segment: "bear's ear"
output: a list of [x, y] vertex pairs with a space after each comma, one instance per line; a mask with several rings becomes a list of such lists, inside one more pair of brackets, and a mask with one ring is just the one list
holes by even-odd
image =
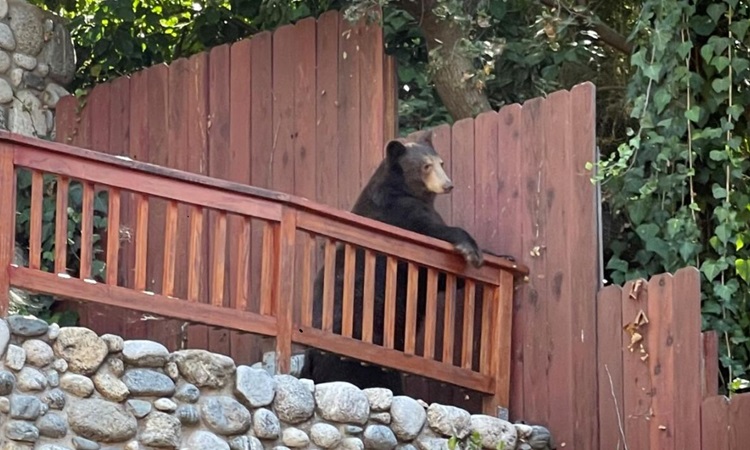
[[406, 152], [406, 148], [402, 142], [398, 140], [393, 140], [387, 143], [386, 150], [386, 154], [388, 159], [393, 162], [397, 161]]

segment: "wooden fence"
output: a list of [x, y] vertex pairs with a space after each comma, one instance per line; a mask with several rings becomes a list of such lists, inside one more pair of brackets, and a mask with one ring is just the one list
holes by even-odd
[[[514, 275], [525, 275], [527, 269], [488, 254], [481, 269], [468, 266], [450, 244], [296, 197], [137, 162], [128, 162], [98, 152], [0, 134], [0, 159], [2, 170], [2, 208], [12, 207], [18, 171], [31, 171], [30, 251], [28, 268], [11, 265], [16, 215], [7, 213], [0, 224], [4, 253], [1, 260], [8, 277], [0, 287], [5, 293], [10, 286], [57, 296], [146, 312], [275, 338], [280, 372], [289, 373], [293, 342], [471, 389], [486, 394], [484, 410], [493, 413], [498, 406], [508, 407], [510, 376], [510, 333]], [[98, 281], [92, 278], [94, 201], [101, 192], [107, 194], [109, 227], [118, 228], [125, 199], [136, 208], [135, 253], [132, 284], [123, 284], [118, 280], [120, 240], [116, 234], [109, 234], [106, 241], [106, 276]], [[438, 333], [445, 349], [455, 348], [451, 326], [437, 332], [436, 295], [439, 277], [446, 277], [447, 297], [455, 297], [458, 280], [466, 283], [464, 301], [481, 312], [477, 322], [473, 307], [467, 307], [456, 334], [464, 334], [464, 343], [455, 359], [452, 351], [435, 351]], [[43, 205], [48, 198], [56, 200], [55, 225], [49, 231], [55, 238], [55, 266], [52, 272], [41, 270]], [[406, 326], [401, 337], [405, 346], [394, 345], [396, 286], [399, 265], [407, 269]], [[314, 255], [316, 240], [324, 242], [322, 328], [313, 327], [313, 279], [317, 271]], [[186, 285], [181, 290], [176, 283], [177, 230], [180, 225], [188, 228]], [[68, 223], [72, 214], [81, 216], [81, 230], [72, 234], [80, 269], [77, 277], [70, 277], [66, 255], [69, 242]], [[364, 281], [362, 314], [354, 316], [355, 254], [364, 252]], [[343, 331], [333, 335], [333, 285], [340, 276], [343, 280]], [[155, 292], [147, 288], [148, 251], [161, 255], [162, 281]], [[377, 260], [383, 259], [386, 309], [381, 313], [373, 310]], [[157, 198], [167, 204], [160, 231], [149, 230], [150, 207]], [[428, 309], [424, 330], [417, 330], [416, 312], [420, 295], [425, 295]], [[239, 253], [236, 266], [225, 269], [226, 243], [231, 241]], [[80, 209], [69, 204], [71, 184], [81, 185], [83, 202]], [[248, 302], [252, 278], [260, 281], [258, 308]], [[335, 246], [344, 248], [343, 273], [335, 272]], [[233, 283], [237, 297], [232, 305], [226, 303], [224, 296], [226, 283]], [[213, 237], [210, 263], [203, 258], [202, 243]], [[260, 248], [260, 265], [251, 267], [249, 248]], [[202, 275], [207, 274], [208, 297], [203, 302], [199, 295]], [[384, 329], [373, 330], [372, 314], [384, 314]], [[216, 218], [213, 228], [205, 229], [202, 219], [212, 213]], [[226, 232], [232, 218], [240, 224], [234, 237]], [[452, 317], [453, 301], [446, 301], [446, 317]], [[380, 343], [373, 340], [373, 333], [387, 337]], [[258, 240], [253, 239], [252, 228], [261, 229]], [[421, 333], [424, 344], [419, 348], [415, 345]], [[180, 208], [190, 211], [186, 217], [179, 214]], [[419, 270], [425, 270], [425, 279], [420, 279]], [[7, 311], [7, 297], [0, 310]], [[474, 293], [483, 293], [475, 303]], [[419, 288], [424, 281], [426, 293]], [[353, 329], [362, 330], [354, 337]]]
[[[383, 143], [395, 134], [395, 85], [392, 59], [383, 56], [381, 31], [376, 27], [350, 26], [336, 13], [325, 13], [317, 22], [309, 20], [167, 65], [157, 66], [94, 88], [80, 114], [74, 98], [63, 99], [57, 111], [57, 137], [59, 141], [166, 166], [305, 197], [347, 211], [383, 154]], [[584, 164], [596, 160], [594, 86], [588, 83], [560, 92], [434, 129], [434, 142], [456, 186], [452, 194], [437, 198], [438, 209], [448, 223], [468, 229], [486, 249], [498, 254], [511, 254], [531, 267], [530, 279], [515, 291], [511, 375], [511, 417], [547, 424], [577, 448], [592, 448], [598, 424], [590, 412], [596, 408], [596, 395], [588, 388], [597, 382], [595, 348], [587, 344], [596, 337], [596, 296], [601, 278], [597, 193]], [[146, 320], [97, 308], [86, 312], [81, 322], [95, 330], [155, 339], [172, 348], [181, 344], [228, 354], [243, 363], [259, 360], [257, 341], [219, 329], [190, 326], [186, 343], [176, 342], [182, 322]], [[406, 384], [409, 395], [479, 411], [483, 402], [477, 393], [408, 377]], [[148, 287], [158, 288], [162, 278], [159, 254], [148, 251]], [[123, 212], [122, 223], [134, 230], [134, 213]], [[132, 262], [132, 243], [123, 242], [123, 256]], [[163, 217], [163, 205], [149, 207], [154, 217]], [[236, 265], [233, 249], [229, 247], [227, 269]], [[225, 298], [229, 305], [235, 298], [230, 281]], [[251, 268], [258, 264], [257, 250], [251, 249]], [[186, 257], [182, 252], [177, 258], [178, 274]], [[184, 230], [178, 230], [178, 242], [188, 241]], [[463, 302], [457, 298], [456, 314], [463, 314]], [[120, 273], [124, 281], [132, 280], [132, 273]], [[229, 222], [227, 234], [237, 235]]]
[[622, 286], [609, 286], [599, 291], [597, 315], [598, 340], [597, 344], [599, 442], [592, 448], [605, 449], [699, 450], [741, 450], [750, 447], [750, 429], [747, 425], [750, 414], [750, 394], [735, 395], [731, 400], [718, 394], [718, 360], [716, 335], [712, 332], [701, 334], [701, 310], [700, 275], [697, 269], [689, 267], [672, 274], [660, 274], [648, 280], [634, 280]]
[[[317, 20], [309, 19], [232, 44], [165, 65], [159, 65], [96, 87], [89, 95], [84, 108], [79, 111], [79, 102], [73, 96], [62, 99], [57, 109], [57, 141], [137, 160], [300, 196], [348, 211], [364, 183], [383, 156], [384, 140], [395, 136], [395, 76], [393, 59], [382, 54], [382, 31], [378, 26], [350, 25], [338, 12], [328, 12]], [[184, 346], [209, 349], [232, 356], [237, 362], [248, 363], [261, 359], [261, 344], [256, 338], [219, 328], [191, 324], [183, 334], [183, 322], [171, 320], [143, 320], [141, 315], [101, 307], [91, 308], [81, 305], [82, 322], [96, 331], [117, 333], [127, 337], [156, 339], [172, 349]], [[120, 220], [124, 227], [123, 258], [131, 263], [134, 256], [133, 243], [126, 240], [135, 228], [135, 209], [126, 207]], [[159, 254], [149, 248], [146, 288], [159, 291], [163, 277]], [[167, 204], [155, 201], [150, 207], [149, 232], [160, 235]], [[178, 245], [176, 289], [184, 289], [187, 257], [184, 245]], [[226, 283], [224, 300], [232, 306], [237, 298], [234, 282]], [[252, 280], [249, 302], [257, 307], [260, 280]], [[237, 265], [236, 246], [226, 248], [228, 268]], [[179, 227], [176, 241], [182, 244], [189, 240], [187, 227]], [[250, 248], [252, 266], [260, 263], [260, 248]], [[227, 224], [227, 235], [236, 235], [239, 223], [231, 219]], [[132, 283], [134, 273], [121, 270], [121, 282]], [[216, 217], [205, 217], [204, 227], [211, 227]], [[200, 284], [200, 297], [206, 299], [205, 283]], [[204, 251], [211, 252], [213, 241], [209, 240]], [[253, 235], [257, 240], [260, 230], [253, 228]]]

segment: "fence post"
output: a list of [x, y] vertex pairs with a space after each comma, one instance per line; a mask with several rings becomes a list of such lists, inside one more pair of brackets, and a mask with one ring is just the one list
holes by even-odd
[[296, 223], [297, 215], [295, 209], [284, 206], [280, 224], [276, 230], [274, 243], [275, 257], [273, 288], [273, 301], [277, 323], [276, 350], [276, 367], [277, 373], [288, 374], [291, 368], [292, 331], [293, 327], [293, 302], [295, 271]]
[[13, 145], [4, 141], [0, 146], [0, 317], [4, 317], [8, 314], [10, 281], [9, 276], [9, 267], [13, 260], [15, 248], [15, 216], [16, 212], [15, 197], [16, 182], [13, 161], [14, 149]]
[[489, 372], [494, 379], [494, 395], [486, 396], [483, 401], [483, 413], [495, 417], [506, 415], [509, 405], [510, 383], [511, 336], [512, 316], [512, 309], [514, 290], [514, 278], [512, 273], [502, 269], [500, 276], [500, 282], [492, 297], [494, 304], [492, 309], [493, 313], [491, 320], [491, 335], [490, 344], [493, 348], [491, 355]]

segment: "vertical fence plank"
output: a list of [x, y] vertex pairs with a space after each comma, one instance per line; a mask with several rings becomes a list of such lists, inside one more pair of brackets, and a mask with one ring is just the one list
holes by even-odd
[[[209, 158], [208, 171], [209, 176], [224, 179], [228, 178], [232, 165], [230, 136], [231, 130], [231, 96], [230, 74], [232, 70], [229, 45], [225, 44], [211, 49], [209, 53], [209, 84], [210, 88], [209, 99], [208, 158]], [[220, 307], [229, 296], [229, 283], [224, 282], [223, 268], [226, 263], [226, 238], [222, 239], [221, 233], [226, 233], [226, 229], [220, 230], [216, 228], [226, 226], [226, 216], [211, 209], [208, 214], [211, 232], [208, 236], [211, 259], [210, 303]], [[230, 339], [228, 330], [215, 327], [208, 327], [209, 351], [225, 354], [230, 354]], [[221, 264], [222, 272], [220, 279], [216, 270], [217, 264]], [[248, 168], [247, 162], [244, 167]]]
[[360, 87], [358, 50], [360, 43], [361, 27], [359, 23], [354, 25], [350, 24], [343, 16], [339, 14], [338, 80], [338, 134], [339, 138], [338, 155], [338, 174], [339, 190], [337, 207], [348, 211], [352, 208], [366, 178], [360, 172], [361, 151], [360, 142], [360, 105]]
[[[750, 416], [750, 393], [738, 394], [731, 397], [728, 407], [729, 449], [734, 450], [746, 449], [750, 441], [750, 426], [748, 426], [748, 419]], [[713, 449], [714, 447], [708, 447]]]
[[701, 333], [702, 358], [701, 365], [702, 387], [702, 399], [712, 396], [718, 395], [719, 371], [718, 348], [719, 350], [718, 335], [714, 329]]
[[[522, 163], [521, 106], [514, 104], [502, 108], [498, 113], [498, 141], [492, 146], [499, 153], [497, 171], [498, 227], [501, 237], [496, 244], [499, 254], [506, 254], [525, 262], [528, 257], [528, 251], [524, 251], [524, 237], [530, 227], [531, 215], [520, 213], [527, 210], [527, 192], [522, 183], [522, 174], [524, 170]], [[513, 308], [511, 371], [510, 414], [514, 420], [524, 418], [524, 379], [523, 374], [524, 350], [528, 321], [527, 307], [531, 306], [525, 302], [527, 286], [525, 282], [520, 282], [514, 291]]]
[[[149, 94], [148, 89], [148, 79], [146, 71], [142, 70], [131, 75], [129, 93], [130, 97], [128, 110], [129, 136], [128, 146], [125, 153], [132, 159], [145, 162], [149, 162], [148, 131], [149, 126], [148, 113]], [[123, 218], [122, 222], [126, 237], [122, 243], [122, 286], [130, 288], [136, 288], [136, 242], [139, 238], [137, 218], [138, 198], [133, 194], [128, 192], [123, 194]], [[123, 334], [131, 339], [140, 339], [149, 337], [145, 321], [141, 320], [142, 314], [136, 311], [128, 311], [123, 316]]]
[[[252, 153], [251, 184], [259, 187], [272, 188], [272, 176], [271, 172], [275, 131], [272, 121], [274, 107], [273, 90], [272, 35], [268, 32], [264, 32], [255, 35], [252, 39], [251, 96], [252, 94], [251, 121], [251, 137]], [[251, 266], [254, 274], [259, 274], [262, 266], [262, 248], [257, 244], [261, 242], [263, 227], [252, 224], [252, 242], [256, 244], [251, 250]], [[251, 279], [250, 294], [250, 307], [255, 313], [259, 311], [261, 299], [260, 278], [256, 276]]]
[[[648, 360], [641, 360], [645, 356], [640, 350], [640, 344], [636, 343], [629, 351], [630, 336], [626, 334], [623, 338], [623, 344], [625, 348], [623, 355], [623, 392], [624, 428], [628, 447], [634, 449], [649, 449], [650, 444], [649, 431], [649, 423], [651, 419], [652, 404], [651, 397], [652, 385], [650, 379]], [[622, 315], [623, 325], [634, 323], [638, 315], [642, 311], [647, 314], [650, 300], [649, 284], [642, 280], [627, 282], [622, 289]], [[648, 347], [645, 336], [654, 326], [649, 323], [637, 331], [644, 336], [643, 346]]]
[[649, 331], [646, 336], [649, 370], [653, 388], [652, 392], [651, 407], [653, 416], [649, 422], [650, 442], [661, 450], [675, 450], [674, 433], [675, 435], [674, 409], [676, 400], [674, 382], [675, 371], [674, 360], [674, 339], [676, 324], [674, 323], [672, 304], [674, 292], [673, 285], [673, 276], [669, 274], [661, 274], [651, 278], [649, 282], [649, 301], [648, 305]]
[[384, 91], [385, 95], [384, 104], [384, 118], [383, 122], [384, 138], [384, 142], [397, 137], [399, 128], [398, 119], [398, 95], [399, 85], [396, 67], [396, 60], [394, 56], [387, 55], [383, 51], [384, 77]]
[[[10, 282], [8, 268], [13, 261], [15, 250], [14, 240], [15, 232], [15, 214], [0, 214], [0, 292], [4, 293], [0, 297], [0, 314], [7, 317], [9, 306], [9, 297], [7, 293], [10, 288]], [[0, 179], [9, 181], [4, 182], [0, 188], [0, 211], [16, 211], [15, 197], [16, 193], [16, 177], [13, 160], [14, 152], [13, 147], [3, 142], [0, 146]]]
[[383, 126], [385, 98], [384, 99], [383, 46], [382, 27], [377, 23], [361, 26], [361, 34], [356, 48], [356, 52], [360, 83], [360, 142], [361, 150], [360, 171], [362, 184], [372, 175], [382, 159], [384, 150]]
[[597, 356], [598, 388], [599, 448], [603, 449], [624, 448], [623, 436], [624, 431], [623, 414], [623, 370], [622, 355], [625, 344], [622, 340], [623, 333], [622, 328], [623, 323], [622, 310], [622, 289], [618, 286], [608, 286], [600, 291], [597, 298]]
[[703, 400], [701, 408], [701, 448], [704, 450], [738, 450], [742, 447], [732, 447], [730, 444], [730, 430], [731, 426], [729, 412], [729, 402], [727, 398], [723, 396], [713, 396]]
[[[547, 351], [549, 355], [549, 371], [556, 375], [549, 378], [549, 409], [558, 412], [549, 416], [550, 428], [556, 430], [556, 441], [577, 447], [573, 436], [576, 426], [574, 409], [575, 398], [574, 391], [573, 366], [582, 362], [573, 360], [572, 341], [574, 337], [572, 312], [574, 302], [585, 301], [577, 296], [574, 301], [570, 281], [575, 268], [569, 265], [569, 248], [568, 237], [574, 228], [566, 223], [566, 214], [570, 214], [573, 191], [567, 187], [572, 186], [571, 153], [568, 148], [571, 142], [570, 95], [565, 91], [558, 91], [550, 94], [541, 104], [541, 110], [545, 152], [541, 173], [545, 180], [536, 195], [546, 200], [546, 209], [536, 211], [540, 227], [546, 228], [546, 239], [539, 242], [544, 248], [540, 250], [543, 267], [543, 275], [546, 281], [545, 301], [549, 338], [554, 344]], [[587, 389], [591, 389], [592, 383], [588, 383]], [[532, 132], [527, 126], [526, 132]]]
[[323, 14], [318, 18], [317, 35], [317, 47], [316, 51], [318, 75], [316, 81], [317, 85], [316, 120], [316, 170], [317, 176], [316, 197], [318, 202], [334, 207], [338, 206], [339, 185], [338, 180], [338, 169], [339, 163], [337, 151], [338, 147], [338, 75], [339, 15], [334, 11], [330, 11]]
[[595, 187], [590, 181], [590, 172], [585, 169], [587, 163], [596, 161], [596, 129], [595, 86], [589, 82], [572, 87], [570, 94], [570, 107], [566, 148], [569, 155], [567, 194], [568, 208], [578, 212], [574, 219], [567, 216], [565, 221], [569, 224], [566, 239], [570, 249], [588, 249], [588, 251], [574, 254], [572, 250], [568, 252], [568, 269], [570, 273], [570, 296], [569, 303], [572, 319], [572, 360], [581, 362], [573, 365], [573, 380], [576, 380], [572, 404], [573, 412], [577, 425], [573, 431], [576, 448], [597, 450], [598, 425], [594, 416], [589, 412], [597, 406], [596, 392], [586, 386], [596, 382], [597, 375], [596, 360], [596, 294], [601, 285], [601, 231], [597, 219], [597, 212], [600, 207]]
[[[452, 158], [451, 135], [451, 127], [447, 124], [436, 127], [432, 129], [432, 144], [438, 154], [442, 159], [444, 163], [444, 169], [447, 175], [454, 181], [452, 175]], [[453, 194], [438, 195], [435, 201], [435, 208], [448, 225], [453, 223], [452, 208]], [[494, 144], [491, 151], [496, 151]]]
[[674, 448], [682, 450], [700, 450], [700, 429], [693, 424], [700, 423], [700, 411], [702, 398], [701, 355], [701, 305], [700, 274], [696, 268], [679, 269], [675, 274], [673, 282], [672, 313], [673, 322], [672, 335], [668, 337], [673, 342], [674, 406]]
[[[174, 162], [170, 160], [169, 131], [171, 127], [169, 109], [169, 90], [170, 66], [160, 64], [147, 69], [148, 87], [148, 114], [149, 126], [148, 130], [149, 154], [148, 162], [159, 165], [169, 167]], [[162, 282], [164, 277], [163, 252], [167, 204], [165, 200], [151, 197], [149, 203], [149, 211], [148, 232], [149, 236], [147, 278], [146, 289], [156, 293], [164, 292]], [[174, 342], [178, 335], [177, 327], [172, 326], [175, 322], [166, 317], [159, 317], [158, 320], [147, 321], [147, 331], [150, 338], [163, 344], [168, 348], [176, 348]]]
[[[122, 195], [120, 189], [110, 189], [108, 195], [107, 229], [106, 234], [106, 268], [107, 284], [116, 285], [123, 285], [128, 271], [133, 267], [128, 264], [127, 257], [120, 241], [121, 226], [132, 222], [131, 209], [131, 199], [128, 194]], [[109, 97], [109, 140], [108, 147], [110, 155], [129, 156], [130, 136], [130, 77], [119, 77], [108, 83]], [[100, 314], [98, 320], [100, 328], [110, 333], [125, 337], [125, 323], [128, 318], [136, 317], [137, 312], [100, 305], [97, 310]]]
[[295, 59], [297, 55], [294, 29], [292, 25], [281, 27], [275, 31], [273, 39], [273, 124], [274, 136], [271, 159], [272, 189], [287, 193], [294, 193], [295, 177], [294, 141], [296, 136], [294, 103], [294, 83]]
[[[244, 184], [251, 184], [252, 165], [250, 124], [252, 103], [251, 82], [252, 60], [252, 39], [246, 39], [232, 44], [230, 50], [229, 78], [230, 92], [229, 114], [230, 120], [229, 139], [228, 172], [224, 174], [226, 179]], [[228, 289], [230, 306], [237, 308], [241, 305], [243, 310], [247, 304], [249, 284], [252, 273], [249, 261], [251, 250], [250, 222], [238, 216], [230, 216], [228, 222], [228, 236], [245, 236], [246, 228], [248, 233], [239, 245], [230, 245], [229, 252]], [[256, 353], [250, 351], [254, 346], [252, 336], [234, 331], [229, 331], [230, 355], [235, 361], [252, 362], [245, 358], [258, 357]]]
[[136, 246], [135, 251], [135, 258], [134, 289], [140, 291], [145, 291], [147, 287], [147, 266], [148, 261], [147, 254], [149, 233], [148, 232], [149, 202], [149, 198], [144, 195], [138, 194], [135, 196], [136, 212], [135, 242]]
[[169, 297], [175, 297], [175, 272], [177, 244], [177, 235], [178, 205], [176, 201], [170, 201], [167, 205], [165, 224], [163, 259], [163, 268], [162, 295]]
[[77, 117], [78, 99], [72, 95], [68, 95], [60, 98], [55, 108], [55, 141], [69, 145], [72, 144], [74, 136], [77, 131]]
[[[521, 185], [525, 191], [523, 196], [526, 200], [522, 214], [530, 218], [529, 231], [523, 235], [524, 255], [528, 262], [530, 273], [527, 289], [527, 320], [524, 324], [534, 324], [533, 328], [526, 328], [527, 335], [523, 339], [525, 352], [524, 361], [524, 379], [523, 386], [527, 388], [524, 395], [524, 420], [550, 424], [549, 407], [550, 397], [548, 381], [550, 351], [549, 320], [547, 315], [549, 294], [545, 263], [547, 240], [547, 220], [548, 204], [546, 195], [549, 169], [543, 162], [547, 159], [544, 133], [537, 132], [548, 125], [543, 122], [542, 99], [532, 99], [524, 103], [521, 113], [521, 131], [523, 138], [522, 165], [523, 169]], [[557, 441], [559, 446], [563, 441]]]
[[[187, 135], [186, 139], [187, 169], [192, 172], [202, 174], [208, 174], [208, 95], [209, 91], [208, 78], [208, 54], [204, 52], [193, 56], [188, 61], [188, 79], [184, 96], [189, 107], [185, 121], [190, 125], [186, 127]], [[203, 214], [203, 210], [198, 208], [191, 208], [189, 213], [190, 221], [190, 245], [188, 249], [188, 255], [189, 267], [187, 284], [188, 290], [187, 298], [192, 301], [207, 302], [208, 272], [207, 268], [208, 254], [208, 240], [205, 235], [208, 231], [208, 219], [207, 214]], [[208, 348], [208, 326], [195, 324], [187, 326], [186, 335], [186, 341], [181, 342], [181, 346], [187, 345], [192, 348]], [[190, 256], [191, 250], [195, 256]], [[192, 273], [193, 279], [189, 279]]]

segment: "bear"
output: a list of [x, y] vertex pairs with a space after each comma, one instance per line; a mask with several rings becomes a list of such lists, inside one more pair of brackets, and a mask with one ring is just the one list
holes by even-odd
[[[359, 195], [351, 212], [401, 228], [449, 242], [468, 264], [479, 267], [483, 264], [483, 253], [472, 236], [465, 229], [447, 225], [434, 207], [435, 196], [450, 193], [454, 185], [444, 170], [442, 160], [435, 150], [431, 141], [431, 132], [426, 131], [413, 140], [397, 139], [389, 141], [386, 146], [386, 155]], [[404, 395], [401, 375], [397, 372], [370, 365], [365, 365], [356, 360], [344, 359], [337, 355], [310, 348], [306, 352], [300, 378], [312, 379], [316, 384], [334, 381], [346, 381], [360, 388], [381, 387], [390, 389], [394, 395]], [[386, 256], [376, 254], [374, 286], [373, 343], [383, 345], [383, 333], [385, 308]], [[393, 342], [395, 350], [403, 350], [406, 320], [407, 277], [408, 265], [400, 261], [397, 265], [395, 334]], [[354, 314], [352, 338], [361, 339], [362, 329], [364, 282], [364, 251], [358, 248], [355, 252]], [[341, 334], [344, 257], [343, 247], [339, 245], [336, 251], [334, 275], [334, 306], [333, 333]], [[313, 327], [321, 328], [323, 293], [323, 267], [316, 276], [313, 288]], [[417, 314], [417, 327], [423, 322], [426, 303], [427, 270], [420, 266], [418, 279]], [[445, 274], [438, 276], [438, 292], [445, 291]], [[464, 283], [459, 277], [455, 286], [460, 289]]]

